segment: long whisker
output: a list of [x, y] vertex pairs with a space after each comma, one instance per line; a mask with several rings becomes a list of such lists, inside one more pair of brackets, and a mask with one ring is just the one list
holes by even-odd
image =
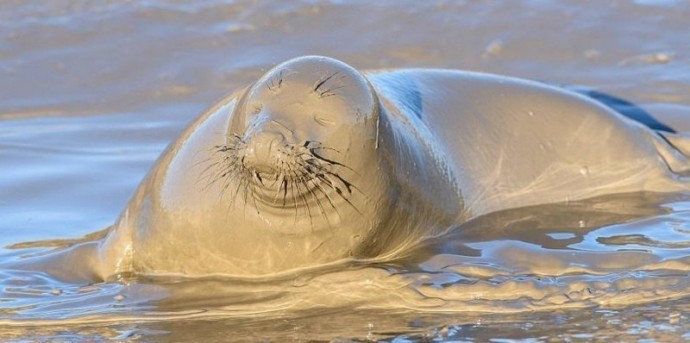
[[[295, 185], [299, 193], [299, 196], [303, 203], [304, 204], [309, 216], [311, 227], [313, 231], [313, 218], [309, 204], [305, 196], [301, 191], [300, 182], [294, 182], [293, 184]], [[298, 179], [299, 181], [299, 176], [297, 176], [296, 172], [294, 169], [290, 169], [290, 171], [297, 181]]]
[[320, 212], [321, 210], [321, 215], [325, 218], [330, 228], [331, 224], [318, 196], [315, 194], [314, 190], [306, 186], [310, 182], [315, 183], [313, 184], [318, 185], [318, 181], [317, 183], [314, 178], [307, 179], [304, 175], [310, 175], [309, 171], [304, 171], [302, 175], [299, 178], [304, 184], [312, 198], [319, 208]]
[[[321, 178], [322, 174], [315, 174], [313, 179], [311, 180], [316, 188], [326, 199], [330, 205], [333, 210], [335, 211], [338, 216], [339, 220], [342, 220], [340, 214], [331, 197], [325, 189], [321, 185], [323, 182]], [[314, 198], [319, 202], [318, 196], [312, 191]], [[325, 218], [326, 217], [326, 213], [322, 207], [322, 212]], [[329, 184], [331, 183], [326, 183]], [[330, 221], [329, 224], [330, 226]]]
[[281, 148], [279, 162], [275, 169], [275, 175], [261, 173], [244, 164], [243, 147], [245, 143], [239, 135], [228, 136], [228, 144], [213, 147], [214, 153], [207, 159], [200, 174], [206, 182], [205, 190], [215, 184], [220, 183], [219, 201], [228, 196], [236, 207], [242, 202], [244, 217], [252, 207], [261, 216], [261, 206], [276, 206], [294, 209], [294, 220], [296, 225], [301, 211], [309, 217], [310, 226], [314, 231], [314, 219], [321, 215], [332, 228], [334, 224], [329, 217], [329, 211], [335, 211], [339, 220], [343, 220], [339, 205], [342, 201], [361, 215], [361, 210], [356, 206], [351, 198], [354, 190], [367, 197], [361, 190], [340, 173], [343, 169], [354, 171], [336, 158], [323, 156], [320, 152], [331, 151], [338, 155], [342, 152], [317, 141], [306, 141], [300, 145], [287, 145]]
[[334, 73], [322, 80], [318, 82], [315, 86], [313, 90], [314, 92], [318, 92], [320, 87], [322, 86], [332, 78], [336, 75], [338, 74], [338, 72], [334, 72]]

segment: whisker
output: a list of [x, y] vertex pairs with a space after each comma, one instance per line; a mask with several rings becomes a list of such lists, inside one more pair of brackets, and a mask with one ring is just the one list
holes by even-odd
[[345, 186], [347, 190], [350, 195], [352, 193], [352, 189], [356, 190], [361, 194], [365, 195], [364, 194], [360, 189], [350, 182], [338, 174], [324, 168], [324, 167], [314, 163], [307, 160], [308, 161], [304, 161], [307, 163], [311, 166], [318, 168], [322, 171], [324, 172], [324, 174], [330, 175], [336, 178]]
[[[301, 192], [300, 182], [293, 182], [293, 183], [296, 187], [298, 190], [300, 199], [301, 199], [305, 206], [306, 210], [308, 213], [312, 230], [313, 230], [313, 218], [309, 204], [305, 197]], [[290, 169], [290, 171], [294, 176], [296, 180], [299, 180], [299, 178], [294, 170], [295, 169]]]
[[317, 185], [317, 183], [314, 178], [310, 179], [305, 179], [307, 178], [303, 176], [311, 174], [308, 171], [307, 173], [303, 173], [303, 174], [300, 178], [300, 179], [305, 185], [305, 187], [312, 196], [312, 197], [319, 208], [320, 212], [321, 210], [321, 214], [325, 219], [328, 224], [330, 228], [331, 224], [325, 211], [318, 196], [314, 193], [313, 189], [311, 189], [307, 186], [310, 181]]
[[[303, 143], [303, 147], [308, 148], [326, 150], [334, 151], [338, 153], [342, 153], [340, 151], [334, 148], [325, 146], [320, 142], [316, 141], [306, 140], [304, 144]], [[316, 146], [309, 147], [311, 146], [309, 145], [313, 145], [316, 144]]]
[[324, 91], [320, 93], [319, 94], [320, 97], [323, 98], [336, 95], [337, 94], [333, 91], [347, 87], [347, 85], [343, 85], [345, 86], [341, 86], [329, 89]]
[[319, 88], [323, 85], [333, 77], [339, 73], [337, 72], [336, 72], [332, 74], [316, 84], [314, 89], [313, 90], [314, 92], [318, 92]]
[[[314, 182], [315, 188], [321, 192], [327, 200], [331, 207], [336, 213], [338, 217], [339, 220], [343, 220], [339, 212], [332, 199], [326, 190], [324, 190], [320, 183], [321, 182]], [[318, 176], [317, 177], [318, 180], [321, 181]], [[325, 211], [324, 212], [324, 216], [326, 216]]]
[[[297, 202], [294, 190], [294, 183], [295, 185], [294, 179], [293, 181], [290, 185], [290, 191], [293, 201], [293, 205], [295, 212], [294, 223], [296, 224], [298, 216], [298, 211]], [[287, 193], [287, 187], [288, 185], [286, 181], [285, 190], [285, 196]], [[288, 166], [287, 172], [289, 173], [290, 171], [290, 167]]]
[[[280, 175], [281, 176], [283, 180], [282, 180], [279, 188], [277, 189], [276, 190], [274, 195], [273, 202], [275, 204], [277, 199], [281, 192], [283, 187], [283, 184], [285, 180], [284, 176], [282, 176], [282, 172], [281, 174], [277, 174], [276, 180], [274, 182], [271, 186], [274, 186], [277, 181]], [[283, 200], [283, 208], [285, 203]]]
[[245, 178], [243, 178], [245, 186], [244, 187], [244, 194], [243, 213], [243, 214], [246, 219], [246, 206], [248, 202], [248, 198], [249, 190], [248, 190], [251, 178], [251, 176], [245, 176]]
[[283, 191], [284, 189], [283, 196], [283, 201], [282, 206], [284, 207], [286, 203], [287, 191], [288, 185], [288, 181], [284, 176], [283, 181]]
[[[330, 228], [336, 224], [329, 215], [330, 211], [334, 211], [339, 221], [343, 220], [340, 207], [341, 202], [347, 203], [352, 209], [361, 215], [362, 211], [356, 206], [351, 198], [354, 190], [367, 197], [361, 190], [339, 173], [340, 167], [355, 172], [348, 166], [338, 160], [324, 156], [320, 152], [329, 151], [341, 154], [339, 150], [325, 145], [318, 141], [306, 141], [300, 145], [287, 145], [282, 148], [280, 162], [275, 168], [275, 175], [262, 173], [244, 164], [245, 157], [241, 153], [244, 143], [243, 138], [236, 134], [228, 136], [228, 144], [215, 146], [211, 158], [204, 161], [203, 169], [200, 173], [202, 179], [206, 182], [205, 189], [220, 183], [219, 202], [228, 197], [236, 208], [242, 201], [242, 211], [245, 218], [252, 207], [258, 215], [262, 215], [261, 206], [277, 206], [294, 210], [294, 223], [297, 224], [300, 214], [308, 216], [311, 229], [315, 230], [315, 219], [324, 218]], [[293, 202], [290, 206], [288, 198]]]
[[309, 150], [314, 157], [318, 159], [328, 163], [331, 164], [347, 168], [348, 169], [354, 171], [349, 167], [345, 165], [340, 163], [326, 158], [318, 154], [314, 151], [315, 149], [311, 148], [313, 149], [309, 149]]

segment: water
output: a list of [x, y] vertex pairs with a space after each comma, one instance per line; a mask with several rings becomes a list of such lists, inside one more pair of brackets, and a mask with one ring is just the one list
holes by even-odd
[[[225, 94], [249, 82], [276, 63], [298, 55], [323, 53], [362, 68], [439, 67], [483, 71], [571, 85], [583, 85], [628, 101], [674, 129], [690, 131], [690, 47], [687, 29], [690, 7], [683, 1], [609, 1], [586, 6], [578, 2], [513, 1], [479, 2], [375, 2], [305, 1], [297, 2], [209, 1], [79, 2], [58, 0], [41, 2], [4, 1], [0, 5], [0, 198], [0, 259], [7, 261], [45, 252], [47, 248], [17, 243], [50, 240], [56, 246], [111, 225], [158, 154], [195, 116]], [[90, 285], [59, 282], [48, 275], [14, 270], [0, 270], [0, 338], [9, 339], [241, 340], [388, 340], [392, 341], [522, 339], [529, 341], [564, 340], [640, 340], [674, 341], [690, 339], [688, 277], [690, 250], [690, 195], [633, 194], [495, 213], [470, 222], [439, 242], [430, 242], [398, 260], [375, 264], [353, 261], [264, 280], [211, 278], [192, 280], [171, 276], [124, 276], [123, 282]]]

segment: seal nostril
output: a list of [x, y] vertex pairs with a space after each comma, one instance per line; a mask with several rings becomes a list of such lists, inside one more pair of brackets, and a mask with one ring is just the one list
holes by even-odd
[[295, 130], [285, 123], [274, 119], [272, 119], [269, 124], [270, 124], [272, 130], [275, 130], [275, 134], [279, 136], [279, 141], [285, 144], [289, 140], [293, 140], [296, 135]]
[[280, 148], [285, 142], [283, 135], [277, 132], [268, 131], [262, 131], [249, 138], [244, 155], [244, 164], [246, 168], [253, 169], [262, 173], [271, 173], [276, 170], [278, 162], [278, 155]]

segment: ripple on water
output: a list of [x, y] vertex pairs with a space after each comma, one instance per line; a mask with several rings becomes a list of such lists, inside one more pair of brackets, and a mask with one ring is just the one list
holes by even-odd
[[[389, 314], [413, 313], [418, 316], [448, 313], [466, 313], [468, 317], [481, 313], [523, 313], [527, 311], [549, 311], [602, 306], [606, 308], [688, 298], [690, 286], [690, 242], [688, 194], [668, 195], [641, 193], [605, 197], [590, 200], [509, 210], [479, 217], [457, 228], [445, 236], [425, 243], [395, 261], [347, 261], [319, 269], [290, 273], [262, 279], [241, 279], [218, 276], [194, 279], [171, 276], [140, 276], [118, 283], [72, 284], [53, 279], [47, 274], [16, 270], [0, 271], [0, 328], [21, 332], [30, 328], [66, 327], [79, 331], [83, 326], [107, 328], [113, 338], [157, 334], [156, 329], [125, 326], [140, 323], [170, 323], [193, 320], [254, 320], [310, 318], [312, 325], [326, 319], [325, 313], [334, 312], [346, 315], [384, 311]], [[405, 332], [415, 331], [409, 325]]]

